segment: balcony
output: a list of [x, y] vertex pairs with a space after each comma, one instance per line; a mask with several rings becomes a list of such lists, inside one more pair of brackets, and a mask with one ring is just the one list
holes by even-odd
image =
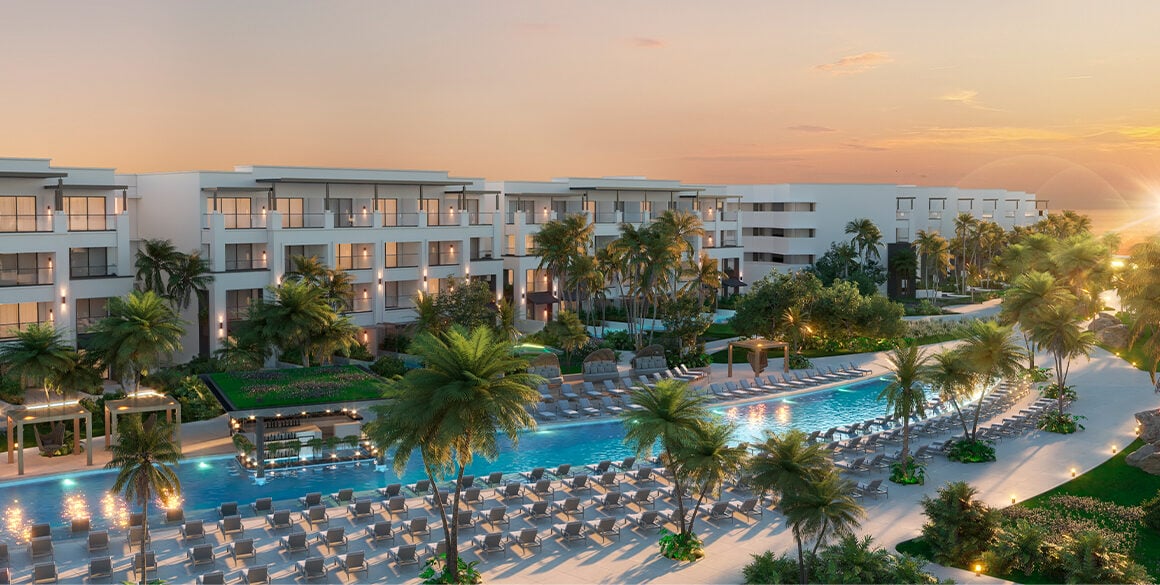
[[619, 224], [621, 221], [619, 212], [596, 212], [594, 215], [594, 223], [601, 224]]
[[372, 299], [368, 297], [362, 297], [358, 298], [349, 298], [345, 299], [346, 306], [346, 310], [342, 311], [344, 313], [364, 313], [371, 312], [373, 309]]
[[393, 214], [382, 214], [382, 227], [419, 227], [420, 213], [397, 213]]
[[911, 216], [912, 212], [909, 210], [896, 210], [896, 220], [909, 220]]
[[928, 220], [943, 220], [943, 211], [935, 211], [933, 210], [928, 212]]
[[68, 231], [73, 232], [112, 231], [116, 230], [116, 215], [112, 214], [68, 214]]
[[737, 221], [739, 218], [739, 212], [726, 210], [727, 211], [721, 211], [719, 221]]
[[43, 285], [49, 285], [53, 284], [52, 269], [41, 269], [31, 268], [29, 269], [6, 269], [0, 270], [0, 287], [34, 286]]
[[419, 266], [419, 254], [417, 253], [408, 253], [386, 254], [385, 259], [384, 268], [410, 268]]
[[53, 215], [47, 214], [31, 215], [4, 215], [0, 216], [0, 233], [19, 233], [52, 232], [54, 228], [53, 219]]
[[304, 213], [302, 214], [282, 214], [281, 219], [283, 229], [320, 229], [325, 227], [325, 213]]
[[[225, 229], [231, 230], [236, 229], [265, 229], [267, 222], [267, 214], [263, 213], [261, 214], [220, 214], [223, 216]], [[202, 230], [211, 228], [211, 221], [212, 213], [203, 214]]]
[[373, 227], [374, 224], [373, 215], [367, 212], [342, 215], [335, 214], [335, 228], [364, 228]]
[[496, 218], [499, 214], [494, 212], [468, 212], [469, 221], [469, 225], [475, 226], [484, 225], [494, 225]]
[[265, 270], [268, 268], [266, 260], [264, 259], [238, 260], [227, 260], [225, 264], [225, 268], [227, 272], [251, 271], [260, 270]]
[[366, 270], [371, 268], [373, 263], [372, 258], [368, 255], [360, 255], [356, 256], [336, 257], [336, 268], [340, 270]]
[[116, 265], [108, 265], [104, 266], [100, 265], [95, 266], [87, 265], [74, 265], [70, 267], [70, 279], [88, 279], [95, 278], [118, 277]]
[[489, 250], [481, 250], [471, 256], [470, 261], [477, 261], [490, 260], [494, 259], [492, 250], [488, 249]]

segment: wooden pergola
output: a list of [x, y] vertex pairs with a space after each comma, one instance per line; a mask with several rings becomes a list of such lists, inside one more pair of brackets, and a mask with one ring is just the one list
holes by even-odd
[[123, 399], [106, 401], [104, 411], [105, 428], [107, 435], [105, 449], [110, 451], [112, 444], [116, 441], [118, 417], [122, 415], [140, 413], [165, 411], [166, 422], [177, 422], [174, 426], [174, 440], [180, 448], [181, 403], [170, 396], [159, 393], [153, 390], [140, 390]]
[[47, 402], [49, 403], [12, 406], [5, 411], [7, 426], [8, 456], [8, 464], [18, 463], [18, 475], [24, 475], [24, 444], [17, 448], [17, 444], [23, 442], [25, 426], [43, 423], [51, 423], [73, 421], [73, 455], [80, 455], [80, 421], [85, 421], [85, 444], [86, 466], [92, 466], [92, 414], [77, 401]]
[[[783, 371], [789, 373], [788, 344], [784, 342], [776, 341], [758, 337], [754, 338], [729, 342], [728, 347], [728, 369], [727, 376], [731, 378], [733, 371], [733, 350], [735, 346], [747, 349], [752, 353], [757, 352], [759, 361], [753, 363], [760, 363], [764, 362], [764, 357], [767, 351], [771, 349], [782, 349], [784, 354], [783, 361]], [[760, 370], [755, 367], [755, 374], [760, 374]]]

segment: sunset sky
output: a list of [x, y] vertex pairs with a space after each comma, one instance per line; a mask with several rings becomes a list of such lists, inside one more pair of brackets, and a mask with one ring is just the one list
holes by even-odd
[[1152, 203], [1160, 189], [1160, 2], [852, 2], [450, 2], [221, 2], [6, 2], [0, 24], [0, 101], [3, 105], [0, 156], [52, 157], [57, 165], [117, 166], [122, 172], [222, 168], [249, 163], [450, 170], [454, 175], [507, 179], [544, 179], [556, 176], [639, 175], [699, 182], [887, 182], [1020, 189], [1051, 199], [1053, 208], [1123, 207], [1125, 200]]

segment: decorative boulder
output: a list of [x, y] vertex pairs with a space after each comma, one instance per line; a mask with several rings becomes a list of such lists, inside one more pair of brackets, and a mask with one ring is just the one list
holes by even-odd
[[1146, 443], [1152, 444], [1160, 442], [1160, 409], [1155, 410], [1137, 412], [1135, 415], [1140, 427], [1140, 438]]
[[1093, 332], [1098, 332], [1109, 327], [1123, 324], [1113, 316], [1106, 313], [1099, 313], [1096, 318], [1092, 320], [1087, 329]]
[[1121, 324], [1117, 324], [1095, 331], [1095, 337], [1101, 343], [1112, 348], [1121, 349], [1127, 347], [1130, 339], [1130, 332], [1127, 326]]
[[1160, 453], [1158, 453], [1155, 445], [1149, 444], [1145, 444], [1135, 451], [1126, 456], [1125, 461], [1130, 465], [1137, 467], [1146, 472], [1153, 475], [1160, 475]]

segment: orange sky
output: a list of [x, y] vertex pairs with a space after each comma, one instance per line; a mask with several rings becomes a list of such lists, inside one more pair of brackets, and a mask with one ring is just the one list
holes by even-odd
[[5, 3], [0, 26], [1, 156], [50, 156], [60, 165], [116, 166], [125, 172], [227, 167], [250, 163], [445, 169], [457, 175], [505, 179], [632, 174], [699, 182], [892, 182], [1024, 189], [1053, 200], [1052, 207], [1114, 207], [1160, 194], [1160, 36], [1160, 2], [770, 2], [449, 2], [218, 2]]

